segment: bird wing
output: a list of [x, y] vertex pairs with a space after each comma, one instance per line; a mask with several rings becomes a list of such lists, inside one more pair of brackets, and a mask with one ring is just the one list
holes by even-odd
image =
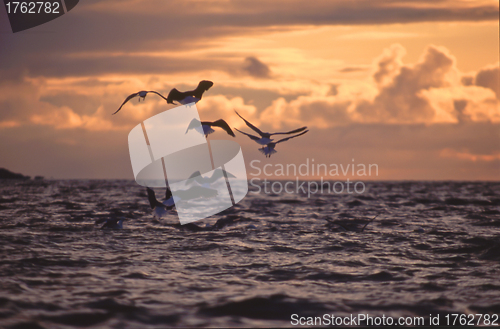
[[215, 169], [211, 177], [207, 179], [207, 183], [211, 184], [224, 176], [222, 169]]
[[229, 172], [225, 170], [221, 170], [225, 175], [226, 177], [231, 178], [236, 178], [236, 176], [235, 176]]
[[235, 111], [236, 113], [240, 118], [244, 120], [248, 127], [249, 127], [259, 134], [260, 136], [261, 134], [262, 137], [263, 133], [260, 129], [253, 125], [245, 119], [240, 115], [239, 114], [237, 111]]
[[367, 226], [369, 224], [375, 220], [380, 214], [378, 214], [369, 221], [365, 224], [361, 230], [362, 233], [364, 230]]
[[[221, 128], [227, 132], [230, 136], [235, 137], [235, 135], [234, 133], [229, 126], [223, 119], [220, 119], [216, 121], [211, 123], [209, 123], [208, 121], [208, 125], [212, 126], [216, 126]], [[207, 124], [207, 123], [202, 122], [202, 124]]]
[[119, 111], [120, 111], [124, 104], [128, 102], [131, 99], [137, 96], [138, 96], [139, 93], [135, 93], [130, 95], [129, 95], [121, 105], [117, 111], [113, 113], [113, 115], [117, 113]]
[[193, 118], [188, 126], [187, 130], [186, 131], [186, 135], [187, 133], [190, 129], [192, 129], [196, 128], [202, 125], [204, 123], [201, 123], [198, 119], [194, 118]]
[[246, 133], [241, 131], [236, 128], [234, 129], [241, 133], [248, 136], [249, 137], [253, 140], [257, 141], [261, 139], [262, 138]]
[[305, 131], [299, 134], [285, 138], [282, 139], [276, 142], [275, 143], [275, 144], [289, 140], [289, 139], [297, 137], [302, 135], [308, 132], [308, 131], [309, 130]]
[[173, 88], [169, 93], [167, 96], [167, 103], [173, 104], [173, 101], [179, 101], [185, 98], [184, 93], [182, 93], [175, 88]]
[[154, 93], [158, 95], [167, 101], [167, 98], [166, 98], [161, 94], [159, 92], [153, 91], [146, 91], [149, 93]]
[[307, 127], [303, 127], [301, 128], [287, 132], [270, 133], [270, 135], [283, 134], [292, 134], [300, 132], [306, 129], [307, 129]]
[[167, 200], [171, 198], [172, 197], [172, 193], [169, 187], [167, 187], [165, 194], [165, 200]]
[[222, 169], [219, 169], [219, 168], [215, 170], [214, 171], [212, 175], [208, 180], [208, 184], [209, 182], [210, 184], [225, 176], [229, 178], [237, 178], [234, 175]]
[[154, 209], [157, 205], [158, 207], [159, 202], [156, 198], [155, 193], [153, 190], [148, 187], [147, 188], [148, 199], [150, 204], [151, 209]]
[[196, 171], [186, 180], [186, 184], [192, 184], [193, 182], [193, 180], [199, 183], [199, 184], [203, 184], [204, 183], [204, 179], [201, 175], [200, 171]]

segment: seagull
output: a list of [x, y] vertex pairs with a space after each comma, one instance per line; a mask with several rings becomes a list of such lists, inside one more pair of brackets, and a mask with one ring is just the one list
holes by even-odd
[[105, 223], [101, 226], [101, 229], [123, 229], [123, 221], [127, 218], [123, 217], [120, 217], [118, 218], [104, 219], [100, 219], [95, 221], [95, 225], [99, 224], [103, 222]]
[[271, 155], [277, 153], [277, 152], [275, 149], [276, 144], [289, 140], [289, 139], [297, 137], [302, 135], [308, 132], [310, 130], [307, 130], [299, 134], [285, 138], [282, 139], [276, 142], [272, 142], [267, 144], [266, 146], [259, 149], [259, 151], [263, 153], [265, 156], [270, 158]]
[[159, 93], [155, 91], [139, 91], [139, 92], [129, 95], [122, 104], [117, 111], [113, 113], [113, 115], [120, 111], [124, 104], [128, 102], [131, 99], [138, 96], [139, 98], [139, 103], [142, 97], [143, 102], [144, 101], [147, 94], [148, 93], [154, 93], [158, 95], [164, 99], [168, 102], [166, 98], [162, 95]]
[[151, 207], [154, 211], [154, 216], [160, 218], [164, 216], [167, 212], [167, 210], [169, 210], [173, 208], [175, 204], [175, 201], [169, 188], [167, 188], [165, 199], [162, 203], [157, 200], [155, 193], [151, 188], [147, 187], [147, 189], [148, 199]]
[[213, 81], [203, 80], [198, 83], [197, 88], [191, 91], [181, 92], [174, 88], [170, 91], [166, 99], [168, 104], [175, 104], [174, 101], [175, 101], [183, 105], [191, 103], [196, 103], [201, 100], [203, 93], [209, 89], [213, 86]]
[[256, 142], [261, 145], [267, 145], [273, 141], [273, 139], [269, 138], [273, 135], [284, 134], [292, 134], [300, 132], [305, 130], [308, 127], [303, 127], [298, 129], [287, 132], [267, 133], [262, 132], [262, 131], [243, 118], [239, 113], [235, 111], [238, 116], [245, 121], [246, 125], [252, 129], [260, 135], [262, 137], [258, 137], [241, 131], [235, 128], [237, 131], [246, 135]]
[[186, 131], [186, 134], [189, 130], [194, 129], [203, 134], [204, 134], [206, 138], [207, 136], [215, 131], [215, 130], [210, 127], [219, 127], [226, 131], [230, 136], [235, 137], [234, 133], [226, 122], [222, 119], [213, 122], [205, 121], [200, 122], [198, 119], [194, 118], [190, 123]]
[[211, 177], [202, 177], [200, 171], [195, 172], [186, 180], [186, 184], [191, 184], [195, 181], [199, 184], [204, 187], [210, 187], [210, 183], [211, 184], [223, 177], [226, 176], [229, 178], [237, 178], [234, 175], [222, 169], [218, 168], [216, 169], [215, 169]]

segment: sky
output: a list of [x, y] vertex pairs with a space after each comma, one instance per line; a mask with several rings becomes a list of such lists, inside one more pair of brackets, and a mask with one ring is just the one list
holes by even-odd
[[[118, 114], [112, 115], [128, 95], [143, 90], [154, 90], [166, 95], [174, 86], [180, 90], [194, 89], [200, 80], [212, 80], [214, 85], [197, 105], [202, 120], [225, 119], [231, 127], [251, 133], [234, 110], [265, 131], [284, 131], [307, 126], [308, 134], [280, 144], [271, 158], [266, 158], [258, 151], [259, 145], [240, 133], [234, 139], [219, 130], [208, 139], [233, 139], [241, 145], [250, 179], [266, 164], [272, 172], [281, 165], [323, 164], [329, 167], [353, 165], [357, 168], [375, 164], [378, 170], [370, 175], [326, 175], [324, 179], [406, 180], [500, 180], [500, 80], [499, 57], [499, 5], [497, 0], [395, 0], [379, 1], [363, 0], [307, 1], [285, 0], [266, 1], [196, 0], [169, 1], [157, 0], [84, 0], [68, 13], [43, 25], [12, 34], [5, 8], [0, 8], [0, 166], [27, 175], [58, 179], [134, 179], [126, 139], [132, 128], [149, 117], [174, 107], [155, 95], [147, 95], [145, 102], [131, 101]], [[319, 179], [319, 175], [311, 174], [300, 179]]]

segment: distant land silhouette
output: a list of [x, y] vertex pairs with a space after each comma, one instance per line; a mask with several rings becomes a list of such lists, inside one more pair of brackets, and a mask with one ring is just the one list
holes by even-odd
[[0, 179], [30, 179], [30, 176], [25, 176], [21, 174], [17, 173], [14, 173], [4, 168], [0, 168]]

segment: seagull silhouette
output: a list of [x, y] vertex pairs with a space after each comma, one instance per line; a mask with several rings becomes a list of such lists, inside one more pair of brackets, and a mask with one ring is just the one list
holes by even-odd
[[167, 100], [164, 96], [159, 93], [155, 91], [139, 91], [139, 92], [129, 95], [121, 105], [117, 111], [113, 113], [113, 115], [120, 111], [124, 104], [126, 103], [133, 98], [138, 96], [139, 98], [139, 103], [142, 97], [143, 100], [144, 101], [147, 94], [150, 93], [154, 93], [158, 95], [164, 99]]
[[151, 208], [154, 212], [154, 216], [160, 218], [164, 216], [167, 212], [169, 210], [173, 208], [175, 203], [171, 192], [169, 188], [167, 188], [165, 199], [163, 203], [158, 201], [156, 197], [155, 193], [151, 188], [147, 187], [147, 191], [149, 203]]
[[249, 122], [245, 119], [236, 111], [235, 111], [238, 116], [245, 121], [246, 125], [252, 129], [260, 135], [262, 137], [258, 137], [241, 131], [235, 128], [237, 131], [246, 135], [256, 142], [261, 145], [267, 145], [273, 141], [271, 138], [272, 135], [287, 134], [291, 134], [298, 133], [308, 128], [304, 127], [287, 132], [281, 132], [271, 133], [263, 132], [258, 128]]
[[222, 119], [213, 122], [205, 121], [200, 122], [198, 119], [194, 118], [190, 123], [186, 131], [186, 134], [189, 130], [193, 129], [205, 135], [205, 137], [214, 132], [215, 130], [210, 127], [219, 127], [226, 131], [230, 136], [235, 137], [234, 133], [226, 122]]
[[175, 104], [174, 101], [175, 101], [183, 105], [188, 104], [193, 102], [196, 103], [201, 100], [203, 93], [209, 89], [213, 86], [213, 81], [203, 80], [199, 82], [199, 83], [196, 89], [189, 91], [181, 92], [174, 88], [170, 91], [167, 97], [167, 103], [171, 104]]
[[270, 158], [271, 155], [277, 153], [277, 152], [275, 149], [276, 144], [287, 141], [288, 140], [302, 135], [308, 132], [310, 130], [307, 130], [299, 134], [285, 138], [282, 139], [276, 142], [272, 142], [267, 144], [266, 146], [259, 149], [259, 151], [263, 153], [265, 156]]

